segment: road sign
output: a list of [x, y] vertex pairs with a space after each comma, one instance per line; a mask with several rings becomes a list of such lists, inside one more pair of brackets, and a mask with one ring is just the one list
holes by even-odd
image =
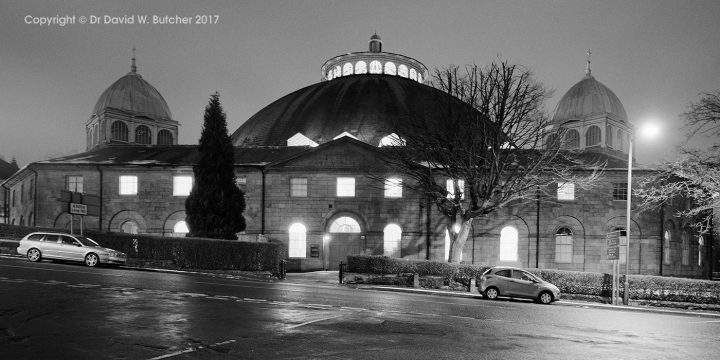
[[75, 203], [69, 203], [69, 212], [72, 214], [83, 215], [87, 215], [87, 205]]
[[616, 234], [616, 236], [608, 236], [607, 241], [607, 246], [610, 247], [617, 247], [619, 244], [619, 238]]
[[619, 246], [610, 246], [607, 248], [607, 252], [608, 260], [619, 260]]

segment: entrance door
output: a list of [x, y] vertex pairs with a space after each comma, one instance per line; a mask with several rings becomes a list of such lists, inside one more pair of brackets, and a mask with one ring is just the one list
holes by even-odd
[[334, 233], [330, 235], [328, 247], [329, 257], [326, 267], [329, 270], [339, 270], [339, 264], [341, 261], [347, 263], [347, 255], [360, 255], [362, 252], [362, 243], [361, 234], [357, 233]]

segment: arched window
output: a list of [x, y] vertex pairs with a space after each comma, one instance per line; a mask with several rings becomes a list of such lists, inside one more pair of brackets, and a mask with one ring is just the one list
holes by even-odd
[[176, 223], [173, 228], [173, 236], [176, 237], [182, 237], [186, 235], [189, 231], [189, 229], [186, 222], [181, 220]]
[[663, 240], [663, 260], [664, 264], [670, 264], [671, 262], [671, 233], [668, 229], [664, 231]]
[[556, 231], [555, 240], [555, 263], [572, 263], [573, 245], [573, 234], [570, 228], [566, 227], [561, 227]]
[[616, 145], [618, 150], [623, 151], [625, 146], [623, 140], [623, 134], [622, 130], [618, 129], [617, 134], [616, 140]]
[[395, 133], [391, 133], [391, 134], [384, 137], [380, 140], [379, 147], [388, 146], [404, 146], [406, 145], [405, 140], [401, 138]]
[[332, 80], [333, 78], [333, 70], [331, 69], [329, 70], [328, 71], [326, 77], [327, 80]]
[[353, 73], [353, 65], [350, 63], [345, 63], [343, 66], [343, 76], [352, 75]]
[[400, 250], [401, 246], [401, 241], [402, 231], [400, 227], [395, 224], [388, 224], [384, 229], [384, 248], [383, 255], [390, 257], [401, 257], [401, 252]]
[[384, 73], [387, 75], [396, 75], [396, 65], [392, 62], [386, 62], [384, 68]]
[[135, 142], [139, 144], [142, 144], [147, 145], [151, 144], [151, 132], [149, 128], [148, 127], [143, 125], [140, 125], [136, 127], [135, 132]]
[[99, 137], [98, 130], [98, 124], [94, 124], [93, 127], [93, 133], [92, 144], [97, 146]]
[[358, 61], [355, 65], [355, 74], [363, 74], [367, 73], [367, 65], [365, 61]]
[[338, 65], [334, 67], [333, 73], [333, 77], [336, 78], [340, 76], [341, 76], [341, 67]]
[[415, 69], [413, 68], [411, 68], [409, 72], [410, 76], [409, 74], [410, 79], [415, 80], [417, 80], [417, 73]]
[[505, 226], [501, 231], [500, 242], [499, 261], [517, 261], [518, 255], [518, 233], [517, 229], [511, 226]]
[[418, 73], [417, 76], [417, 81], [421, 83], [423, 82], [423, 79], [422, 74]]
[[606, 140], [606, 146], [610, 147], [611, 149], [613, 146], [613, 130], [612, 126], [608, 124], [607, 126], [606, 124], [606, 134], [605, 132]]
[[378, 74], [382, 73], [382, 65], [380, 61], [375, 60], [370, 63], [370, 69], [369, 69], [371, 74]]
[[299, 223], [294, 223], [289, 229], [289, 242], [288, 247], [289, 253], [289, 257], [304, 258], [306, 257], [306, 230], [305, 226]]
[[357, 221], [350, 217], [344, 216], [346, 217], [340, 217], [333, 221], [329, 229], [329, 233], [360, 233], [361, 229]]
[[688, 230], [684, 230], [682, 233], [681, 237], [682, 243], [682, 265], [689, 265], [690, 251], [690, 234]]
[[407, 78], [408, 76], [408, 69], [406, 65], [402, 64], [398, 67], [398, 75]]
[[450, 252], [451, 240], [449, 233], [450, 232], [446, 229], [445, 233], [444, 250], [444, 259], [445, 261], [449, 261], [450, 260], [449, 257]]
[[128, 127], [124, 122], [120, 121], [114, 121], [111, 126], [111, 140], [126, 142], [128, 142]]
[[592, 146], [599, 145], [601, 141], [601, 131], [599, 127], [595, 125], [591, 125], [588, 129], [586, 133], [586, 145], [587, 147]]
[[[702, 267], [703, 265], [703, 256], [705, 245], [703, 236], [699, 236], [698, 239], [698, 267]], [[28, 225], [30, 225], [29, 219], [28, 221]]]
[[122, 223], [121, 228], [121, 232], [131, 234], [138, 234], [139, 227], [137, 223], [135, 221], [129, 220]]
[[550, 149], [555, 148], [559, 145], [557, 142], [557, 138], [558, 138], [556, 134], [550, 134], [546, 139], [546, 148]]
[[575, 149], [580, 147], [580, 135], [578, 131], [574, 129], [569, 129], [565, 135], [565, 142], [566, 142], [565, 146], [570, 149]]
[[619, 253], [619, 257], [618, 261], [623, 264], [626, 262], [627, 256], [627, 246], [628, 248], [627, 234], [624, 227], [617, 227], [613, 229], [613, 232], [619, 232]]
[[163, 129], [158, 132], [157, 141], [157, 145], [173, 145], [173, 135], [169, 130]]

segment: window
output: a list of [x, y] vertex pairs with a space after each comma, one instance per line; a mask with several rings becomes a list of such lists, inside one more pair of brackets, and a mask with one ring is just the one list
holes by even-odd
[[332, 80], [333, 78], [333, 70], [331, 69], [329, 70], [328, 70], [326, 78], [328, 79], [326, 80]]
[[355, 65], [355, 74], [363, 74], [367, 73], [367, 64], [363, 61], [358, 61]]
[[408, 69], [406, 65], [401, 64], [398, 68], [398, 75], [407, 78], [408, 76]]
[[619, 263], [625, 263], [627, 259], [627, 251], [628, 245], [627, 234], [624, 228], [618, 227], [613, 230], [613, 232], [619, 232], [619, 257], [618, 255], [619, 259], [618, 258]]
[[11, 194], [12, 200], [12, 206], [15, 206], [16, 200], [16, 191], [14, 190], [12, 190], [12, 196]]
[[516, 228], [509, 226], [505, 226], [501, 231], [500, 243], [499, 260], [502, 261], [517, 261], [518, 253], [518, 232]]
[[158, 132], [157, 141], [157, 145], [173, 145], [173, 134], [168, 130], [163, 129]]
[[128, 130], [127, 126], [124, 122], [120, 121], [114, 121], [111, 126], [111, 140], [121, 141], [124, 142], [128, 142]]
[[29, 199], [31, 199], [33, 198], [34, 190], [34, 179], [31, 178], [30, 181], [30, 185], [28, 191], [28, 195]]
[[245, 192], [246, 192], [247, 182], [247, 178], [243, 177], [239, 177], [235, 179], [235, 183], [236, 187]]
[[586, 145], [587, 147], [592, 146], [599, 145], [601, 140], [601, 131], [599, 127], [594, 125], [589, 127], [586, 133]]
[[565, 135], [566, 147], [570, 149], [580, 148], [580, 135], [578, 131], [573, 129], [567, 131]]
[[337, 180], [336, 193], [338, 197], [355, 197], [355, 178], [351, 177], [338, 177]]
[[396, 65], [392, 62], [386, 62], [384, 68], [384, 73], [388, 75], [396, 75]]
[[307, 197], [308, 193], [308, 189], [307, 187], [308, 183], [307, 178], [290, 178], [290, 197]]
[[613, 200], [618, 200], [622, 201], [623, 200], [627, 201], [627, 183], [614, 183], [613, 186]]
[[417, 76], [417, 81], [421, 83], [423, 82], [423, 79], [422, 74], [418, 73]]
[[189, 229], [186, 222], [181, 220], [176, 223], [173, 228], [173, 232], [172, 236], [177, 237], [184, 237], [188, 232], [189, 234]]
[[445, 232], [444, 251], [444, 257], [445, 261], [450, 261], [449, 257], [451, 244], [451, 240], [450, 236], [449, 231], [447, 228]]
[[409, 73], [410, 75], [410, 79], [415, 80], [417, 80], [417, 73], [415, 69], [413, 68], [411, 68]]
[[173, 196], [189, 196], [192, 189], [193, 183], [193, 176], [186, 175], [173, 176]]
[[455, 183], [457, 183], [457, 190], [460, 196], [460, 200], [464, 199], [464, 180], [455, 180], [449, 179], [447, 180], [446, 181], [446, 189], [448, 193], [447, 198], [451, 199], [455, 197]]
[[137, 195], [138, 189], [138, 181], [137, 176], [119, 176], [119, 195]]
[[341, 68], [338, 64], [338, 66], [335, 66], [333, 72], [333, 77], [336, 78], [340, 76], [341, 76]]
[[704, 242], [704, 238], [701, 236], [699, 236], [698, 239], [698, 267], [702, 267], [703, 266], [703, 262]]
[[345, 63], [343, 66], [343, 72], [342, 70], [343, 76], [352, 75], [353, 73], [353, 65], [350, 63]]
[[612, 133], [613, 135], [613, 130], [612, 126], [608, 124], [607, 126], [606, 124], [606, 130], [605, 134], [606, 138], [606, 145], [611, 148], [613, 147], [613, 138]]
[[391, 133], [391, 134], [384, 137], [380, 140], [379, 147], [388, 146], [405, 146], [405, 141], [396, 134], [395, 133]]
[[624, 146], [623, 135], [622, 130], [618, 130], [617, 133], [617, 143], [616, 145], [618, 150], [624, 150]]
[[151, 143], [151, 133], [150, 129], [146, 126], [143, 125], [139, 125], [135, 130], [135, 142], [139, 144], [150, 145]]
[[665, 230], [663, 238], [663, 260], [664, 264], [670, 264], [671, 262], [671, 245], [670, 247], [671, 239], [671, 234], [669, 230]]
[[390, 224], [385, 227], [384, 232], [384, 246], [383, 255], [390, 257], [401, 257], [401, 252], [400, 250], [401, 246], [401, 239], [402, 233], [401, 229], [398, 225], [394, 224]]
[[22, 204], [24, 200], [25, 188], [24, 183], [21, 183], [20, 192], [20, 201]]
[[682, 233], [681, 237], [682, 243], [682, 265], [689, 265], [690, 250], [690, 246], [689, 242], [690, 236], [689, 232], [686, 230]]
[[382, 65], [380, 61], [375, 60], [370, 63], [370, 73], [373, 74], [378, 74], [382, 73]]
[[556, 232], [555, 239], [555, 263], [571, 263], [573, 250], [572, 251], [573, 241], [573, 234], [571, 230], [566, 227], [562, 227]]
[[570, 183], [566, 182], [564, 183], [558, 183], [557, 195], [557, 199], [559, 200], [570, 201], [574, 200], [574, 183]]
[[138, 234], [138, 230], [139, 228], [138, 224], [134, 221], [130, 220], [124, 222], [121, 226], [121, 232], [131, 234]]
[[350, 217], [344, 216], [345, 217], [340, 217], [333, 221], [329, 228], [329, 233], [360, 233], [361, 231], [360, 226], [356, 220]]
[[402, 179], [398, 178], [389, 178], [385, 180], [385, 185], [384, 196], [387, 198], [398, 198], [402, 197]]
[[304, 258], [306, 257], [306, 230], [305, 226], [299, 223], [294, 223], [289, 229], [289, 244], [288, 248], [289, 252], [289, 257]]
[[83, 193], [83, 176], [68, 176], [66, 177], [67, 189], [68, 191], [75, 192]]

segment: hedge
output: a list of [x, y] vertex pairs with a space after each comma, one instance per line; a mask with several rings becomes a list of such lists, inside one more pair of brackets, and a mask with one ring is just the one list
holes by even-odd
[[[629, 275], [629, 298], [636, 300], [646, 300], [684, 302], [703, 304], [720, 304], [720, 282], [716, 281], [644, 275]], [[429, 261], [391, 258], [383, 256], [375, 256], [360, 255], [356, 256], [348, 256], [348, 272], [389, 275], [387, 274], [417, 273], [421, 276], [440, 276], [449, 281], [467, 283], [467, 279], [474, 278], [478, 279], [488, 267], [479, 265], [453, 264]], [[612, 275], [601, 273], [569, 271], [545, 269], [526, 269], [530, 272], [557, 286], [562, 293], [607, 297], [611, 297], [612, 287]], [[620, 277], [620, 294], [623, 290], [624, 276]]]
[[[166, 237], [138, 234], [111, 233], [88, 230], [83, 233], [103, 246], [124, 252], [132, 259], [172, 261], [178, 267], [182, 268], [205, 269], [213, 270], [217, 269], [251, 271], [269, 271], [273, 273], [279, 273], [280, 265], [285, 253], [284, 246], [279, 243], [271, 243], [245, 242], [234, 240], [223, 240], [199, 238], [184, 238]], [[0, 224], [0, 236], [9, 239], [19, 239], [32, 231], [67, 231], [60, 229], [44, 229]]]

